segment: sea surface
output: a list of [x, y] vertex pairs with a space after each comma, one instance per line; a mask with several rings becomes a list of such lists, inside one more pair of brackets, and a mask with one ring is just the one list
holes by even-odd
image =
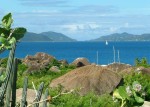
[[[22, 43], [17, 43], [17, 47], [15, 56], [19, 58], [23, 58], [27, 55], [33, 55], [37, 53], [38, 52], [44, 52], [49, 54], [53, 56], [58, 60], [65, 59], [70, 63], [74, 60], [79, 57], [84, 57], [88, 59], [91, 63], [106, 64], [113, 63], [114, 61], [117, 62], [120, 60], [121, 63], [125, 63], [133, 65], [136, 58], [140, 58], [145, 57], [149, 60], [150, 60], [150, 42], [108, 42], [108, 45], [105, 44], [105, 42], [20, 42]], [[8, 51], [7, 51], [2, 54], [0, 54], [0, 57], [7, 57], [8, 55]]]

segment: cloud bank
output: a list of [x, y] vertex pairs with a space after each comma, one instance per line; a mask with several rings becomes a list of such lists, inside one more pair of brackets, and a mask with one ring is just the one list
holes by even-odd
[[137, 34], [138, 33], [149, 33], [150, 25], [147, 23], [150, 23], [150, 15], [137, 14], [130, 14], [130, 12], [125, 12], [123, 13], [121, 9], [118, 7], [111, 5], [89, 4], [83, 4], [77, 5], [68, 0], [18, 0], [21, 6], [22, 6], [26, 9], [25, 10], [13, 12], [14, 16], [15, 22], [14, 26], [23, 26], [27, 28], [29, 32], [30, 31], [37, 33], [48, 31], [52, 31], [59, 32], [63, 33], [75, 39], [82, 40], [87, 40], [97, 38], [101, 36], [113, 33], [118, 33], [125, 32]]

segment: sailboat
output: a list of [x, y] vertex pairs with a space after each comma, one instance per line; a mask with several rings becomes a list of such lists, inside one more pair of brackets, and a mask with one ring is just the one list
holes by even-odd
[[108, 44], [107, 39], [105, 43], [107, 46]]

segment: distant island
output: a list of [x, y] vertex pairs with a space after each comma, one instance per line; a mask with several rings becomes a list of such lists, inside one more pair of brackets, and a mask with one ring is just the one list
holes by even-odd
[[[44, 32], [37, 34], [38, 33], [27, 32], [23, 38], [20, 40], [23, 42], [74, 42], [78, 40], [76, 40], [71, 38], [61, 33], [54, 32], [50, 31], [46, 32]], [[90, 41], [94, 42], [101, 41], [150, 41], [150, 34], [144, 34], [138, 35], [130, 34], [125, 32], [123, 33], [116, 33], [108, 35], [102, 36], [98, 37], [100, 38], [89, 40]]]
[[72, 42], [77, 40], [70, 38], [67, 36], [61, 33], [59, 33], [50, 31], [48, 32], [44, 32], [37, 34], [38, 33], [27, 32], [23, 38], [20, 40], [23, 42]]
[[144, 34], [138, 35], [130, 34], [125, 32], [123, 33], [116, 33], [104, 36], [102, 36], [96, 39], [90, 40], [91, 41], [107, 41], [105, 40], [110, 41], [150, 41], [150, 34]]

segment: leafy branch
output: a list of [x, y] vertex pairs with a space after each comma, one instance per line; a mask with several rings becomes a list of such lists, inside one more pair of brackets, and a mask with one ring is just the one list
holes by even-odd
[[48, 95], [47, 99], [42, 100], [38, 102], [34, 102], [28, 105], [27, 107], [30, 107], [35, 104], [45, 102], [45, 101], [50, 102], [51, 100], [56, 98], [62, 95], [69, 94], [75, 91], [73, 90], [70, 91], [65, 93], [60, 93], [57, 95], [53, 97], [49, 96]]
[[3, 17], [1, 21], [2, 21], [0, 24], [0, 53], [4, 52], [5, 50], [9, 50], [11, 49], [11, 45], [15, 42], [19, 41], [24, 35], [26, 33], [26, 29], [22, 27], [12, 28], [11, 28], [13, 21], [12, 15], [13, 14], [9, 13], [7, 14]]

